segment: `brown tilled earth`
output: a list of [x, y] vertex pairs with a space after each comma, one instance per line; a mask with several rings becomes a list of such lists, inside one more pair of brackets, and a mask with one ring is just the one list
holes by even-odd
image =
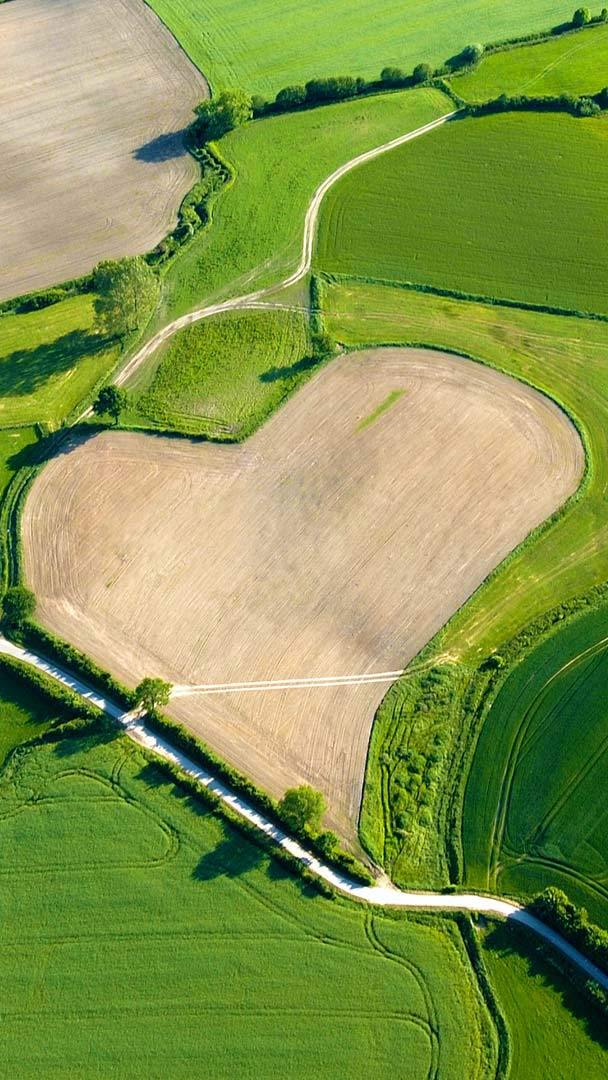
[[88, 272], [98, 260], [149, 250], [173, 225], [179, 203], [197, 177], [197, 165], [184, 151], [179, 133], [192, 118], [192, 107], [208, 93], [206, 83], [153, 12], [140, 0], [21, 0], [0, 5], [0, 298], [19, 294]]
[[[398, 670], [411, 659], [506, 554], [576, 489], [583, 470], [583, 451], [575, 429], [555, 405], [531, 389], [474, 362], [424, 350], [384, 349], [343, 356], [319, 373], [244, 446], [222, 446], [120, 432], [99, 434], [50, 462], [35, 481], [23, 517], [26, 577], [38, 596], [40, 620], [133, 686], [144, 674], [160, 675], [177, 684], [209, 684]], [[174, 699], [170, 712], [275, 795], [292, 783], [309, 782], [325, 792], [330, 806], [328, 822], [354, 843], [371, 724], [386, 684], [191, 695]]]

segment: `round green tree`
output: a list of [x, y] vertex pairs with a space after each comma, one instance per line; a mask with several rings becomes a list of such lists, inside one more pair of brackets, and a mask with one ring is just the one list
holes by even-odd
[[36, 604], [35, 596], [31, 591], [23, 586], [16, 586], [7, 590], [2, 602], [2, 613], [4, 621], [8, 627], [14, 629], [21, 628], [34, 612]]
[[287, 789], [279, 804], [281, 815], [287, 825], [297, 831], [301, 831], [306, 827], [314, 832], [318, 831], [326, 806], [322, 793], [307, 785], [303, 785], [296, 788]]

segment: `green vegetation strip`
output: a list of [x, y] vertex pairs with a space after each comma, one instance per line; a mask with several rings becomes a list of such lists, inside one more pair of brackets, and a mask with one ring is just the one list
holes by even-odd
[[320, 216], [316, 264], [323, 271], [424, 284], [483, 295], [588, 312], [608, 313], [608, 263], [604, 204], [608, 196], [608, 117], [582, 119], [559, 114], [513, 113], [452, 121], [436, 132], [366, 164], [337, 183], [328, 193]]
[[[330, 905], [172, 781], [125, 738], [105, 733], [17, 748], [0, 779], [0, 870], [7, 884], [1, 932], [6, 990], [3, 1005], [6, 1023], [3, 1058], [7, 1072], [28, 1078], [43, 1074], [84, 1075], [93, 1059], [105, 1074], [158, 1071], [188, 1077], [204, 1057], [219, 1077], [245, 1078], [278, 1072], [282, 1076], [366, 1077], [393, 1069], [425, 1075], [433, 1069], [480, 1079], [493, 1073], [496, 1050], [490, 1020], [470, 972], [456, 923], [450, 920], [394, 919], [336, 901]], [[32, 724], [32, 734], [45, 724], [38, 702], [29, 707], [0, 673], [0, 718], [16, 720], [15, 740]]]
[[599, 24], [577, 34], [570, 34], [536, 44], [522, 46], [484, 56], [476, 68], [450, 81], [454, 91], [467, 101], [480, 102], [505, 94], [546, 95], [568, 94], [577, 95], [594, 94], [608, 84], [608, 25]]
[[121, 418], [123, 424], [146, 426], [228, 440], [242, 439], [262, 423], [315, 367], [306, 314], [276, 309], [272, 311], [226, 313], [203, 321], [176, 334], [161, 355], [156, 357], [157, 369], [144, 372], [131, 399], [131, 408]]
[[388, 394], [381, 404], [358, 424], [357, 430], [363, 430], [372, 424], [398, 400], [406, 392], [403, 390], [394, 390]]

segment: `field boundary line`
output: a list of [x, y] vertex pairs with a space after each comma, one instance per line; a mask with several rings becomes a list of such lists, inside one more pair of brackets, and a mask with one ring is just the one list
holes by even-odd
[[200, 767], [190, 758], [151, 730], [137, 713], [126, 711], [110, 698], [99, 693], [61, 666], [47, 660], [42, 656], [9, 641], [0, 634], [0, 653], [10, 656], [49, 675], [115, 720], [135, 743], [175, 765], [210, 791], [228, 808], [262, 833], [272, 843], [286, 851], [313, 875], [325, 881], [344, 896], [378, 907], [449, 911], [465, 911], [500, 917], [525, 927], [550, 944], [589, 977], [608, 991], [608, 975], [553, 929], [516, 903], [490, 895], [402, 891], [391, 885], [368, 886], [357, 883], [322, 862], [207, 770]]
[[300, 261], [295, 271], [277, 284], [264, 287], [259, 290], [197, 309], [173, 320], [151, 337], [127, 362], [114, 380], [115, 385], [121, 386], [134, 374], [145, 360], [178, 331], [199, 321], [227, 311], [254, 308], [267, 297], [284, 290], [300, 282], [311, 269], [316, 228], [320, 207], [324, 197], [333, 185], [353, 169], [385, 153], [434, 130], [454, 118], [459, 110], [453, 110], [438, 118], [354, 157], [337, 168], [317, 187], [306, 211]]

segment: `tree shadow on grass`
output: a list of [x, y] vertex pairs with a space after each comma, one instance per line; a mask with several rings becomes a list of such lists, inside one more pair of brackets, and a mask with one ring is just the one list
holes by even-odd
[[216, 848], [202, 855], [192, 873], [193, 878], [200, 881], [212, 880], [219, 877], [238, 878], [252, 870], [260, 867], [264, 860], [266, 854], [253, 844], [246, 842], [239, 843], [236, 837], [228, 835], [220, 841]]
[[266, 383], [270, 383], [283, 380], [287, 380], [297, 375], [308, 372], [315, 368], [319, 364], [319, 360], [314, 357], [305, 357], [286, 367], [273, 367], [262, 373], [258, 377], [261, 382]]
[[54, 341], [42, 344], [30, 349], [17, 350], [0, 359], [0, 397], [11, 396], [26, 396], [32, 394], [52, 377], [70, 370], [83, 357], [98, 352], [109, 345], [108, 339], [89, 331], [74, 330], [58, 338]]
[[543, 945], [531, 932], [520, 926], [511, 922], [497, 924], [485, 938], [484, 944], [487, 949], [501, 956], [516, 954], [524, 958], [529, 974], [540, 979], [544, 985], [557, 992], [563, 1004], [583, 1025], [588, 1035], [604, 1049], [608, 1049], [608, 1028], [605, 1018], [573, 983], [570, 978], [557, 967], [553, 959], [556, 955], [551, 947]]
[[177, 131], [160, 134], [136, 149], [133, 153], [134, 159], [147, 163], [159, 163], [185, 156], [187, 152], [184, 140], [186, 129], [184, 128]]

